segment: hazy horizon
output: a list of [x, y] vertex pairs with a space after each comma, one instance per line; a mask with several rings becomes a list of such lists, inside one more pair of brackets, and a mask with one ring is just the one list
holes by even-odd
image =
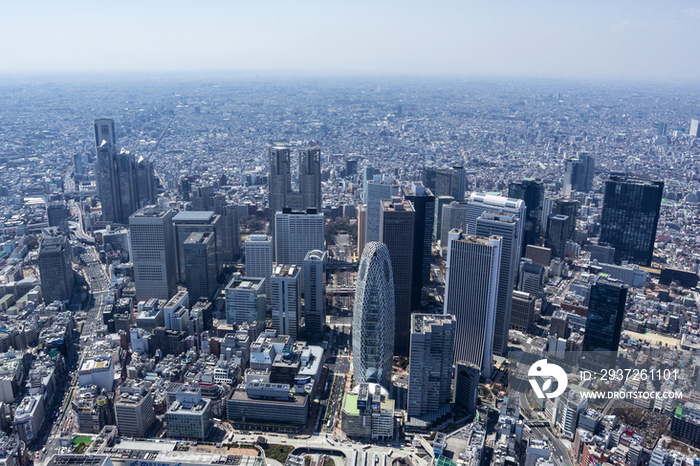
[[140, 4], [130, 0], [109, 6], [76, 0], [56, 4], [48, 3], [39, 8], [17, 3], [6, 4], [0, 23], [0, 41], [7, 46], [0, 48], [0, 73], [3, 77], [131, 75], [234, 75], [238, 77], [399, 77], [467, 79], [515, 78], [686, 82], [700, 76], [700, 63], [696, 58], [696, 32], [700, 27], [700, 8], [688, 1], [657, 3], [625, 1], [610, 4], [598, 1], [578, 4], [550, 1], [517, 2], [509, 0], [487, 5], [470, 2], [369, 2], [364, 0], [331, 2], [313, 1], [300, 2], [275, 0], [254, 3], [214, 2], [202, 5], [159, 1]]

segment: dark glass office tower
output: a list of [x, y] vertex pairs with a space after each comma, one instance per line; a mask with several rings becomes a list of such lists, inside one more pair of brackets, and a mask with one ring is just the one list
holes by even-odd
[[526, 217], [524, 229], [524, 235], [522, 244], [521, 257], [525, 257], [525, 252], [527, 245], [535, 245], [540, 233], [540, 218], [543, 205], [545, 189], [543, 183], [539, 180], [526, 178], [522, 180], [514, 181], [509, 184], [508, 197], [523, 200], [526, 205]]
[[653, 181], [622, 174], [612, 174], [605, 184], [604, 199], [601, 217], [601, 232], [599, 244], [615, 247], [614, 263], [619, 264], [624, 261], [644, 266], [650, 266], [652, 260], [657, 227], [664, 185], [663, 181]]
[[597, 351], [614, 352], [618, 349], [625, 310], [626, 300], [628, 287], [619, 281], [600, 278], [591, 288], [583, 347], [583, 352]]
[[406, 199], [412, 203], [415, 211], [416, 219], [414, 223], [414, 241], [412, 271], [413, 276], [412, 281], [411, 295], [412, 311], [422, 308], [423, 302], [427, 302], [427, 289], [430, 279], [430, 266], [433, 228], [434, 224], [435, 198], [430, 190], [424, 187], [422, 182], [413, 182], [411, 186], [402, 188]]

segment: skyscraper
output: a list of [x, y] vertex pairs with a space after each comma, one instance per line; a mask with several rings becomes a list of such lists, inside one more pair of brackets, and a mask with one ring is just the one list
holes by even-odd
[[213, 299], [217, 288], [217, 283], [218, 273], [215, 234], [212, 232], [194, 232], [184, 241], [184, 255], [186, 282], [188, 292], [191, 297], [195, 301], [203, 297], [209, 299]]
[[321, 212], [322, 207], [321, 182], [321, 153], [318, 147], [307, 148], [300, 150], [299, 163], [299, 183], [300, 191], [293, 191], [291, 183], [292, 179], [291, 172], [290, 147], [286, 144], [276, 144], [268, 148], [269, 170], [268, 184], [269, 188], [269, 204], [272, 236], [275, 237], [275, 214], [286, 208], [298, 211], [304, 211], [315, 208], [317, 212]]
[[435, 204], [433, 235], [433, 240], [440, 240], [441, 238], [442, 214], [444, 205], [450, 204], [455, 199], [450, 196], [437, 196], [435, 199]]
[[[483, 212], [488, 211], [499, 213], [511, 214], [519, 219], [519, 234], [517, 235], [520, 239], [521, 245], [524, 240], [525, 228], [526, 205], [523, 200], [488, 194], [480, 193], [472, 193], [469, 198], [469, 203], [467, 217], [467, 221], [468, 229], [465, 231], [470, 235], [476, 235], [476, 220]], [[522, 252], [519, 257], [522, 257]]]
[[217, 246], [217, 252], [220, 266], [226, 263], [232, 263], [239, 254], [240, 244], [239, 218], [238, 213], [238, 205], [228, 200], [225, 192], [216, 190], [213, 185], [195, 185], [190, 187], [191, 206], [193, 211], [210, 211], [220, 217], [216, 240]]
[[358, 223], [358, 248], [357, 253], [359, 259], [362, 255], [363, 251], [366, 244], [366, 231], [367, 213], [365, 204], [360, 204], [357, 209]]
[[550, 214], [547, 220], [548, 223], [546, 239], [546, 247], [550, 248], [553, 257], [564, 258], [566, 243], [571, 239], [570, 232], [570, 228], [571, 220], [569, 216], [557, 214]]
[[573, 191], [582, 192], [588, 192], [592, 190], [593, 184], [593, 178], [595, 170], [595, 162], [593, 157], [588, 152], [582, 151], [572, 158], [566, 159], [565, 164], [565, 170], [563, 188], [563, 192], [564, 196], [569, 197]]
[[290, 146], [283, 144], [277, 144], [268, 148], [269, 168], [268, 184], [269, 186], [269, 200], [270, 226], [273, 239], [275, 235], [274, 215], [289, 206], [288, 197], [291, 192], [291, 177]]
[[552, 202], [552, 208], [551, 213], [554, 214], [569, 216], [569, 224], [568, 239], [574, 239], [578, 206], [578, 201], [566, 199], [554, 199]]
[[493, 348], [494, 354], [500, 356], [506, 356], [508, 348], [508, 336], [510, 327], [512, 303], [512, 295], [518, 270], [520, 255], [520, 219], [512, 214], [501, 214], [486, 210], [476, 221], [476, 230], [477, 236], [484, 237], [498, 236], [502, 237], [500, 261]]
[[408, 355], [410, 339], [410, 314], [414, 307], [411, 301], [413, 284], [412, 268], [413, 262], [415, 212], [412, 205], [409, 201], [403, 202], [398, 197], [394, 200], [382, 201], [380, 207], [380, 241], [387, 246], [391, 262], [395, 296], [394, 300], [395, 310], [394, 355]]
[[246, 239], [245, 244], [246, 277], [251, 277], [264, 278], [266, 283], [266, 293], [269, 298], [270, 286], [269, 282], [272, 272], [272, 243], [270, 237], [263, 235], [251, 235]]
[[277, 263], [282, 264], [294, 265], [301, 267], [307, 253], [312, 250], [325, 250], [324, 237], [324, 216], [320, 213], [316, 213], [316, 209], [310, 209], [306, 212], [294, 212], [289, 209], [285, 209], [281, 212], [277, 212], [274, 218], [276, 235], [274, 239], [275, 245], [275, 259]]
[[[184, 244], [191, 234], [196, 232], [203, 233], [205, 232], [214, 233], [214, 240], [217, 247], [217, 254], [219, 245], [218, 236], [222, 227], [220, 215], [216, 215], [213, 211], [183, 211], [176, 214], [173, 218], [173, 223], [175, 239], [177, 245], [178, 281], [182, 282], [186, 282], [186, 274]], [[217, 257], [217, 276], [219, 271], [218, 268], [222, 261]]]
[[615, 256], [614, 260], [616, 264], [626, 261], [647, 267], [651, 265], [664, 185], [664, 181], [653, 181], [622, 174], [611, 174], [609, 180], [605, 184], [603, 206], [601, 214], [601, 231], [599, 244], [615, 247]]
[[97, 160], [96, 171], [98, 194], [102, 207], [103, 219], [108, 222], [127, 223], [130, 215], [138, 209], [155, 203], [156, 197], [154, 171], [151, 162], [142, 156], [136, 156], [123, 149], [119, 152], [117, 148], [114, 121], [110, 119], [97, 119], [94, 123]]
[[300, 150], [299, 171], [299, 187], [302, 198], [302, 209], [316, 209], [316, 212], [321, 213], [322, 209], [321, 184], [321, 165], [322, 165], [320, 148], [318, 146], [305, 148]]
[[271, 307], [272, 321], [273, 328], [281, 335], [288, 335], [297, 341], [299, 333], [299, 326], [301, 322], [301, 298], [300, 267], [292, 265], [278, 265], [274, 268], [271, 279], [269, 303]]
[[525, 255], [525, 249], [527, 245], [535, 245], [540, 234], [541, 214], [544, 198], [544, 185], [540, 180], [528, 179], [514, 181], [509, 184], [508, 198], [520, 199], [525, 202], [526, 210], [526, 215], [524, 221], [524, 232], [521, 253], [521, 257]]
[[354, 301], [353, 324], [353, 337], [352, 344], [354, 357], [353, 361], [356, 384], [367, 383], [378, 383], [386, 388], [391, 386], [391, 377], [394, 343], [395, 313], [392, 267], [388, 248], [384, 243], [368, 242], [363, 252], [359, 267]]
[[367, 218], [365, 239], [366, 243], [380, 241], [379, 231], [380, 215], [380, 207], [381, 201], [388, 200], [399, 196], [399, 184], [393, 177], [384, 175], [383, 177], [376, 175], [375, 180], [367, 182], [366, 220]]
[[131, 249], [137, 301], [146, 301], [151, 298], [155, 298], [169, 300], [177, 291], [177, 257], [172, 220], [174, 216], [173, 211], [156, 206], [148, 206], [137, 211], [129, 217]]
[[319, 340], [322, 338], [325, 324], [325, 281], [327, 252], [319, 250], [312, 250], [307, 253], [304, 259], [303, 264], [304, 298], [304, 310], [305, 330], [306, 336]]
[[618, 350], [625, 310], [628, 287], [621, 282], [610, 279], [600, 278], [591, 287], [585, 333], [583, 341], [583, 352], [597, 351], [614, 352]]
[[366, 204], [368, 199], [368, 182], [373, 181], [374, 179], [374, 175], [375, 171], [372, 165], [368, 163], [366, 167], [363, 170], [363, 197], [362, 199], [364, 204]]
[[[446, 252], [448, 244], [449, 232], [454, 229], [458, 229], [464, 231], [468, 230], [469, 201], [454, 201], [443, 206], [442, 215], [442, 221], [440, 243], [443, 253]], [[476, 221], [476, 217], [472, 220]]]
[[459, 166], [444, 169], [426, 166], [423, 170], [423, 182], [426, 188], [432, 191], [437, 196], [450, 196], [459, 201], [465, 200], [465, 193], [467, 189], [466, 171], [463, 167]]
[[55, 301], [68, 301], [71, 297], [74, 285], [74, 279], [72, 265], [72, 249], [66, 236], [57, 236], [55, 237], [47, 237], [42, 240], [40, 244], [39, 255], [39, 271], [43, 298], [46, 303], [51, 303]]
[[227, 324], [231, 324], [235, 323], [240, 324], [247, 322], [252, 328], [253, 322], [257, 322], [256, 333], [264, 329], [265, 323], [267, 302], [265, 292], [265, 279], [254, 277], [242, 277], [237, 272], [225, 288], [226, 310], [226, 318]]
[[412, 285], [411, 293], [412, 311], [423, 307], [423, 302], [427, 300], [427, 287], [430, 281], [430, 269], [435, 203], [435, 198], [430, 190], [425, 188], [421, 182], [414, 182], [409, 187], [403, 188], [405, 197], [412, 204], [416, 214], [416, 218], [413, 235], [414, 239], [412, 271]]
[[419, 416], [438, 411], [442, 405], [450, 402], [455, 331], [455, 317], [446, 315], [420, 314], [412, 314], [411, 320], [410, 364], [409, 373], [407, 412], [409, 416]]
[[464, 235], [460, 230], [453, 230], [449, 234], [447, 265], [443, 313], [456, 316], [456, 323], [454, 361], [467, 361], [479, 367], [486, 378], [490, 378], [493, 364], [493, 343], [495, 326], [502, 243], [501, 237], [494, 236], [487, 238]]

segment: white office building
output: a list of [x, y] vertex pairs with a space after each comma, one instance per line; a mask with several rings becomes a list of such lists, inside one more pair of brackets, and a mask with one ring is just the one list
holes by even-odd
[[264, 278], [266, 282], [266, 293], [269, 297], [270, 289], [270, 279], [272, 272], [272, 243], [271, 238], [265, 235], [251, 235], [246, 239], [245, 244], [246, 277], [253, 277]]
[[273, 328], [281, 335], [288, 335], [296, 341], [301, 321], [301, 311], [300, 268], [294, 265], [277, 265], [274, 270], [270, 282], [270, 288], [269, 303], [271, 307]]
[[275, 256], [277, 264], [287, 264], [301, 267], [307, 252], [314, 250], [325, 250], [324, 241], [324, 217], [322, 213], [307, 213], [291, 212], [288, 208], [275, 214]]

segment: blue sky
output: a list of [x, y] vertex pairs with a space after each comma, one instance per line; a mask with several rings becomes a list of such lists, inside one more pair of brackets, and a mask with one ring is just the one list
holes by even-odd
[[459, 1], [368, 1], [364, 0], [286, 1], [271, 0], [182, 2], [178, 1], [33, 1], [21, 2], [0, 0], [0, 74], [28, 73], [185, 72], [230, 71], [264, 73], [296, 72], [312, 75], [368, 75], [471, 76], [641, 79], [670, 81], [700, 78], [698, 35], [700, 28], [700, 3], [687, 1], [499, 1], [481, 2]]

